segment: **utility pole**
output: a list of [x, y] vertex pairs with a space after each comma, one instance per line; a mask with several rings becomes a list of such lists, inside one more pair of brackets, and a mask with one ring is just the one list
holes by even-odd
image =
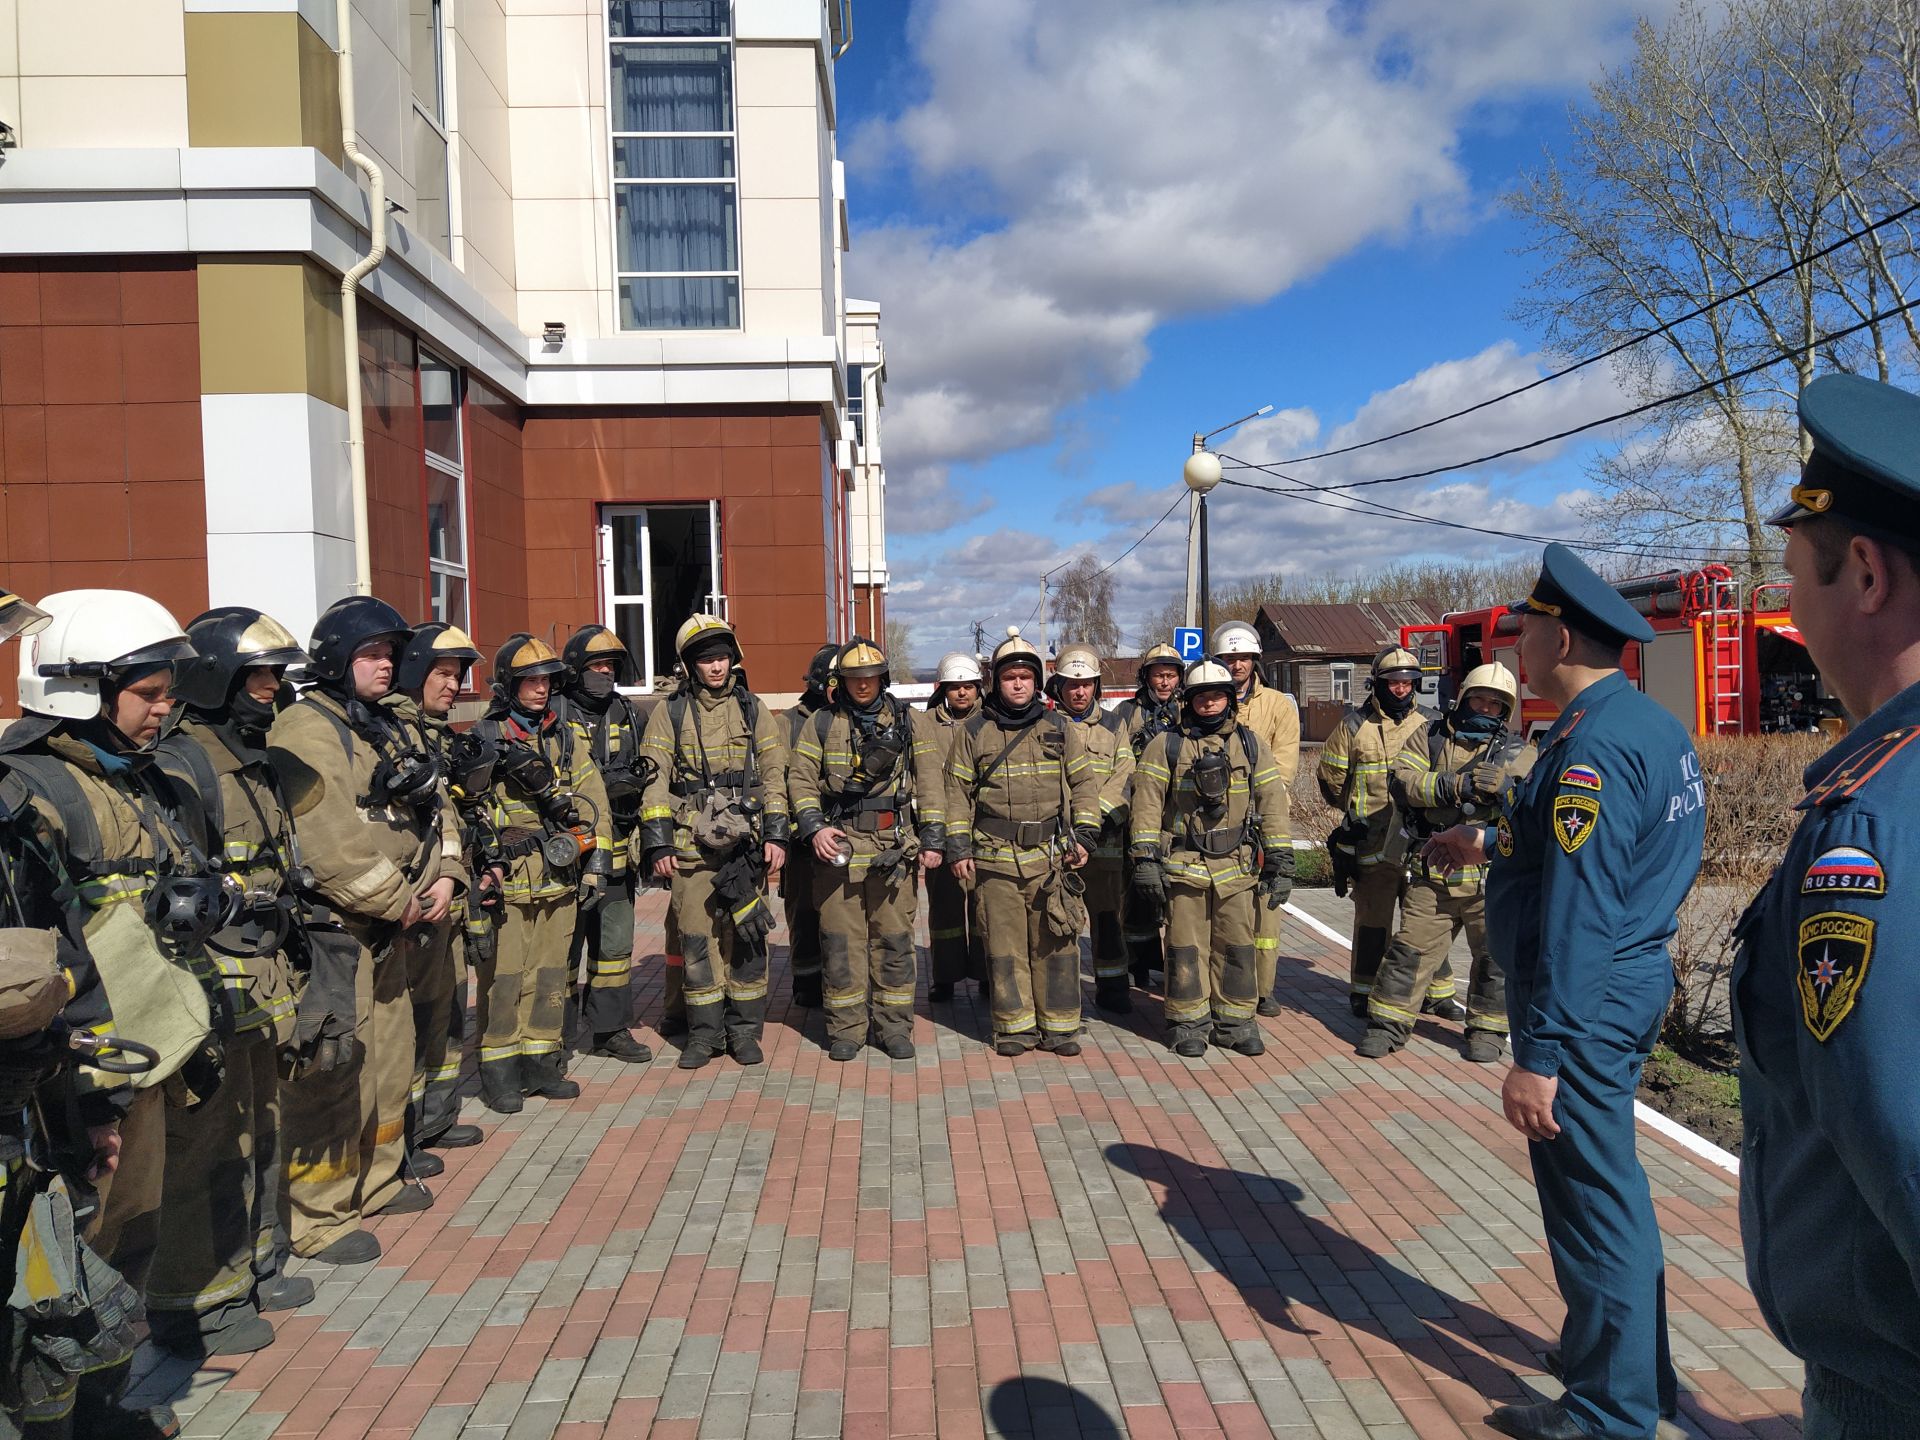
[[[1187, 580], [1184, 609], [1184, 623], [1188, 628], [1200, 624], [1201, 596], [1204, 584], [1201, 574], [1203, 549], [1202, 528], [1205, 500], [1199, 488], [1189, 488], [1188, 541], [1186, 575]], [[1192, 438], [1192, 453], [1198, 455], [1206, 451], [1206, 436], [1196, 432]]]
[[985, 650], [984, 640], [985, 636], [985, 623], [977, 619], [972, 626], [975, 654], [983, 654]]
[[1038, 649], [1043, 660], [1048, 656], [1047, 636], [1047, 616], [1046, 609], [1048, 586], [1044, 575], [1040, 581], [1040, 595], [1038, 612], [1039, 626]]

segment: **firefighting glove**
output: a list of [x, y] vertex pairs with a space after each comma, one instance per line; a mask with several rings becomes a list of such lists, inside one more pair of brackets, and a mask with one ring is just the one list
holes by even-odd
[[1439, 806], [1452, 806], [1460, 804], [1464, 800], [1462, 775], [1454, 772], [1441, 772], [1433, 775], [1432, 790], [1435, 803]]
[[773, 917], [761, 891], [761, 875], [756, 856], [749, 850], [743, 849], [715, 871], [713, 884], [715, 892], [725, 906], [738, 936], [747, 945], [756, 949], [763, 944], [773, 928]]
[[586, 858], [577, 890], [578, 905], [582, 913], [589, 913], [597, 909], [608, 895], [611, 855], [605, 850], [596, 846]]
[[1295, 861], [1291, 846], [1267, 849], [1256, 889], [1269, 911], [1278, 909], [1290, 898], [1295, 872]]
[[330, 1071], [352, 1063], [357, 1053], [355, 981], [361, 951], [357, 942], [343, 930], [325, 925], [307, 928], [307, 948], [312, 963], [297, 1006], [293, 1036], [286, 1050], [295, 1079], [310, 1073]]
[[224, 1049], [218, 1036], [211, 1034], [184, 1062], [176, 1073], [166, 1081], [164, 1091], [168, 1103], [189, 1112], [197, 1110], [219, 1090], [226, 1077]]
[[1490, 806], [1498, 802], [1505, 787], [1506, 773], [1500, 765], [1487, 761], [1482, 761], [1474, 766], [1469, 773], [1473, 800]]
[[1156, 857], [1142, 857], [1134, 860], [1131, 884], [1144, 900], [1156, 908], [1164, 908], [1168, 900], [1164, 871], [1161, 860]]

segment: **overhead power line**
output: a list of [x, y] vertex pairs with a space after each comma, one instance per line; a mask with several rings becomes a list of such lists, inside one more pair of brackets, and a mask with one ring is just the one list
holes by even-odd
[[1636, 334], [1608, 348], [1523, 384], [1458, 410], [1397, 431], [1339, 447], [1276, 461], [1280, 465], [1296, 465], [1343, 455], [1411, 436], [1478, 412], [1605, 361], [1777, 281], [1814, 262], [1920, 210], [1920, 202], [1915, 202], [1740, 288], [1712, 300], [1683, 315]]
[[[1750, 376], [1920, 307], [1920, 296], [1773, 356], [1656, 399], [1520, 444], [1467, 460], [1410, 472], [1327, 485], [1321, 489], [1329, 493], [1433, 477], [1469, 469], [1576, 436], [1604, 426], [1643, 415]], [[1230, 460], [1240, 468], [1264, 468], [1223, 454], [1223, 462]]]

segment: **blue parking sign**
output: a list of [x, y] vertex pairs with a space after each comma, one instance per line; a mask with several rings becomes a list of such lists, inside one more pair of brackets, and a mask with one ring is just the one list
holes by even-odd
[[1184, 663], [1190, 663], [1201, 658], [1204, 653], [1204, 631], [1197, 627], [1177, 627], [1173, 633], [1173, 647]]

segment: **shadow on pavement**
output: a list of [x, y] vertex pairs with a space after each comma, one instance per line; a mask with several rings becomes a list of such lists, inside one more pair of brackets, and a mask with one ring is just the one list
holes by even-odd
[[990, 1432], [1005, 1435], [1033, 1435], [1046, 1438], [1079, 1436], [1086, 1440], [1118, 1440], [1123, 1433], [1114, 1418], [1092, 1397], [1060, 1381], [1042, 1377], [1022, 1376], [999, 1383], [989, 1395], [987, 1417]]

